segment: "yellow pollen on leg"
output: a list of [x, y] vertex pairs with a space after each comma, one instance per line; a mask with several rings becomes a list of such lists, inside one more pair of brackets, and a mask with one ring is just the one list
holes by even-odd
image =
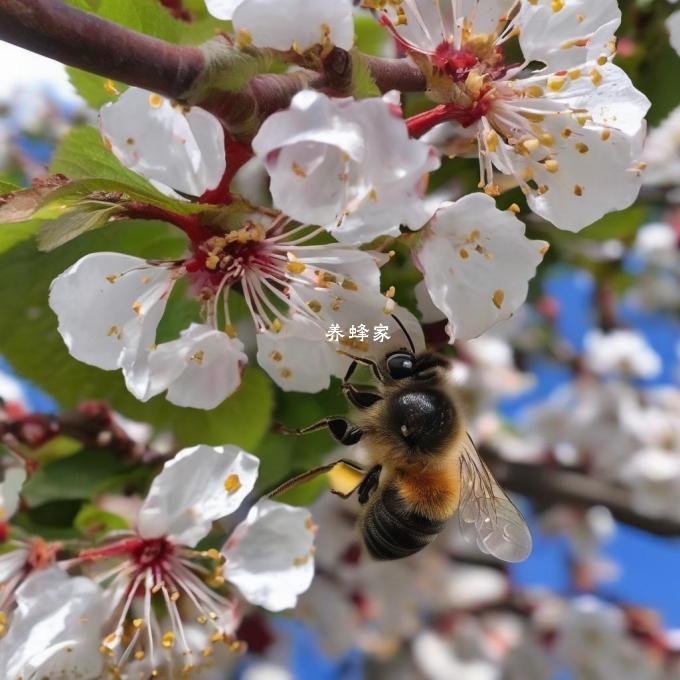
[[234, 493], [239, 490], [242, 486], [240, 479], [238, 475], [232, 473], [225, 479], [224, 484], [225, 491], [230, 495]]

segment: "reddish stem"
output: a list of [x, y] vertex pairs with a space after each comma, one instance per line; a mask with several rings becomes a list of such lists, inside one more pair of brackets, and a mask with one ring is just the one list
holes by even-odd
[[127, 217], [134, 219], [144, 219], [159, 220], [167, 222], [176, 226], [186, 233], [190, 240], [195, 243], [203, 241], [209, 238], [213, 235], [210, 231], [200, 224], [199, 215], [182, 215], [160, 207], [139, 202], [132, 202], [127, 205]]
[[249, 143], [242, 143], [225, 133], [225, 154], [227, 162], [225, 172], [217, 187], [206, 191], [199, 197], [198, 202], [205, 204], [230, 204], [233, 200], [230, 190], [231, 183], [238, 170], [249, 160], [253, 157], [253, 152]]

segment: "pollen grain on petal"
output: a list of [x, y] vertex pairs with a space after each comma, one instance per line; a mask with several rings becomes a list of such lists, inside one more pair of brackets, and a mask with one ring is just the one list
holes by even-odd
[[232, 473], [226, 478], [224, 483], [224, 487], [228, 494], [232, 494], [239, 490], [242, 486], [239, 475]]

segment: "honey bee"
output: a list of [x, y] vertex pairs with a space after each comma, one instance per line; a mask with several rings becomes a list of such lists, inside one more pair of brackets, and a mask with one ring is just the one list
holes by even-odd
[[[442, 531], [446, 522], [457, 512], [463, 534], [474, 541], [483, 552], [509, 562], [522, 561], [530, 554], [532, 542], [524, 517], [500, 487], [479, 455], [466, 429], [455, 391], [446, 379], [448, 359], [429, 352], [417, 353], [405, 327], [395, 318], [407, 338], [411, 348], [388, 353], [379, 361], [352, 355], [352, 362], [342, 384], [343, 392], [356, 409], [352, 421], [340, 416], [331, 416], [305, 428], [284, 431], [290, 434], [301, 434], [326, 429], [343, 445], [352, 445], [361, 441], [367, 451], [369, 463], [366, 467], [344, 459], [310, 470], [284, 483], [270, 493], [270, 498], [327, 472], [332, 492], [348, 499], [356, 491], [361, 508], [358, 525], [368, 552], [377, 560], [393, 560], [407, 557], [423, 549]], [[369, 366], [376, 379], [375, 389], [359, 388], [349, 382], [359, 363]]]

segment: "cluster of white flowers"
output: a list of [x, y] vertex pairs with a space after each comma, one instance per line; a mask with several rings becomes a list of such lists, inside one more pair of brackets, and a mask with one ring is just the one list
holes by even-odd
[[[74, 677], [93, 680], [109, 673], [120, 678], [154, 677], [160, 673], [168, 677], [181, 677], [210, 668], [219, 644], [236, 653], [241, 646], [235, 636], [244, 608], [241, 600], [227, 591], [226, 582], [237, 589], [246, 601], [276, 612], [295, 606], [298, 595], [308, 589], [314, 573], [314, 525], [308, 510], [263, 499], [252, 506], [220, 548], [196, 549], [209, 533], [214, 523], [239, 510], [255, 485], [260, 460], [234, 446], [212, 447], [201, 445], [182, 450], [164, 466], [137, 512], [134, 531], [113, 533], [98, 545], [81, 551], [70, 559], [59, 560], [60, 545], [39, 540], [9, 540], [0, 558], [1, 608], [0, 674], [3, 678]], [[21, 486], [27, 475], [21, 467], [7, 470], [0, 491], [4, 522], [17, 510]]]
[[[168, 400], [179, 405], [211, 409], [238, 389], [248, 356], [230, 316], [229, 291], [238, 290], [245, 298], [256, 328], [257, 360], [283, 390], [318, 391], [346, 369], [349, 359], [324, 342], [324, 330], [332, 323], [366, 323], [369, 327], [395, 313], [421, 345], [416, 318], [380, 292], [380, 267], [389, 259], [377, 251], [358, 249], [367, 243], [382, 250], [404, 230], [419, 233], [409, 242], [432, 304], [447, 318], [450, 341], [473, 338], [517, 312], [549, 244], [527, 239], [515, 208], [499, 211], [493, 199], [499, 192], [492, 168], [515, 178], [535, 212], [564, 229], [579, 230], [611, 210], [629, 206], [642, 185], [639, 156], [648, 101], [611, 62], [620, 14], [615, 0], [604, 0], [595, 10], [579, 2], [509, 2], [443, 3], [439, 10], [428, 0], [397, 2], [364, 2], [423, 72], [435, 108], [404, 120], [397, 93], [362, 100], [336, 99], [310, 89], [295, 95], [288, 109], [269, 115], [252, 142], [252, 151], [268, 173], [273, 206], [254, 206], [235, 216], [228, 231], [199, 216], [169, 221], [185, 231], [189, 240], [186, 257], [168, 262], [106, 252], [87, 255], [55, 280], [50, 298], [64, 340], [75, 358], [107, 370], [122, 369], [129, 390], [142, 401], [166, 391]], [[226, 191], [236, 169], [231, 144], [217, 119], [202, 109], [182, 107], [151, 92], [131, 88], [99, 113], [103, 140], [120, 161], [171, 196], [216, 201], [215, 188]], [[233, 21], [237, 45], [323, 55], [332, 45], [348, 50], [353, 44], [353, 3], [255, 0], [208, 0], [207, 7], [216, 17]], [[440, 151], [417, 138], [440, 123], [449, 127], [443, 136], [462, 136], [479, 157], [484, 192], [438, 206], [425, 194], [429, 174], [440, 166]], [[172, 341], [156, 344], [156, 330], [174, 283], [182, 277], [203, 305], [204, 315]], [[505, 63], [502, 46], [516, 35], [525, 59], [521, 64]], [[310, 239], [325, 231], [340, 243], [310, 245]], [[354, 342], [352, 352], [385, 351]]]
[[[317, 558], [320, 571], [308, 592], [301, 597], [298, 612], [313, 627], [327, 651], [335, 656], [357, 646], [380, 663], [380, 677], [423, 677], [429, 680], [480, 679], [542, 680], [556, 676], [558, 670], [568, 668], [576, 677], [669, 679], [677, 677], [669, 670], [673, 647], [670, 635], [643, 610], [614, 606], [589, 595], [569, 600], [540, 588], [528, 588], [511, 582], [509, 575], [483, 562], [476, 550], [462, 539], [453, 522], [428, 549], [408, 560], [390, 565], [369, 561], [361, 554], [347, 509], [323, 498], [312, 508], [324, 531], [319, 534]], [[591, 517], [599, 533], [612, 519]]]

